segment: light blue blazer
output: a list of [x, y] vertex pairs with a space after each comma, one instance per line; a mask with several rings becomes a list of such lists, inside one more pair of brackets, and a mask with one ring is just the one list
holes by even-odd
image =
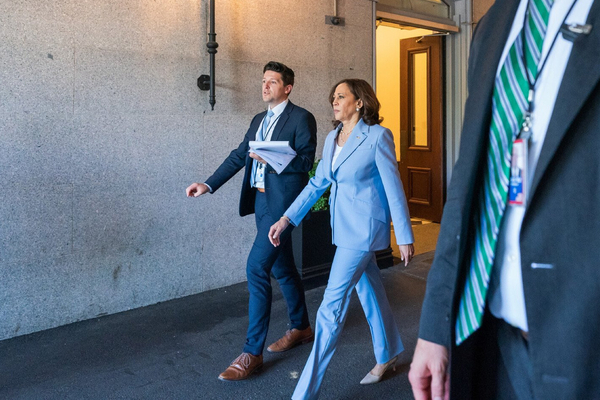
[[392, 134], [390, 130], [379, 125], [369, 126], [361, 119], [353, 130], [341, 151], [332, 170], [332, 158], [335, 147], [335, 139], [341, 126], [329, 133], [324, 144], [323, 156], [314, 176], [288, 209], [284, 213], [294, 225], [298, 225], [313, 205], [331, 184], [330, 207], [333, 244], [340, 247], [363, 251], [375, 251], [385, 249], [390, 245], [390, 222], [393, 221], [397, 244], [409, 244], [414, 242], [413, 234], [406, 200], [396, 161]]

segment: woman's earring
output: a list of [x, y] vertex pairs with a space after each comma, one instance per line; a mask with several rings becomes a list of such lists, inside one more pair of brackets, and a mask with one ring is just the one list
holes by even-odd
[[356, 109], [356, 112], [359, 112], [360, 108], [358, 106]]

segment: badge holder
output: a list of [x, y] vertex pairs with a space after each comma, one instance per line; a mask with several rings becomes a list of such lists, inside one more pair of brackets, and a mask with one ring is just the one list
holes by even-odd
[[510, 179], [509, 184], [509, 204], [515, 206], [526, 206], [526, 202], [528, 185], [528, 142], [531, 135], [531, 114], [527, 111], [522, 127], [521, 131], [516, 140], [514, 140], [512, 150]]
[[[531, 136], [532, 114], [534, 107], [534, 92], [538, 77], [540, 76], [548, 60], [547, 56], [538, 67], [534, 77], [530, 75], [527, 65], [527, 58], [523, 50], [521, 55], [522, 61], [525, 68], [525, 73], [529, 86], [529, 90], [527, 100], [529, 106], [524, 115], [524, 119], [519, 133], [513, 143], [511, 162], [509, 186], [509, 196], [508, 205], [525, 207], [528, 194], [528, 150], [529, 140]], [[547, 54], [553, 49], [560, 32], [565, 40], [573, 41], [581, 34], [588, 35], [591, 31], [593, 25], [585, 24], [567, 24], [566, 21], [574, 7], [577, 0], [574, 0], [564, 18], [559, 32], [557, 32], [553, 39]], [[529, 4], [524, 15], [523, 27], [527, 24], [528, 13], [530, 13]], [[526, 49], [526, 35], [521, 35], [522, 43], [522, 49]]]

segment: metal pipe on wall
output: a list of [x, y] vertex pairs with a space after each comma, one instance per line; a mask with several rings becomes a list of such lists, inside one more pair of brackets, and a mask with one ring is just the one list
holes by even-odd
[[217, 53], [218, 43], [216, 42], [215, 23], [215, 0], [210, 0], [210, 13], [209, 34], [208, 32], [209, 39], [207, 43], [207, 51], [209, 54], [209, 75], [202, 75], [198, 78], [197, 85], [202, 91], [210, 90], [209, 95], [209, 102], [213, 111], [216, 102], [215, 89], [216, 85], [215, 80], [215, 54]]
[[209, 102], [213, 111], [216, 102], [215, 89], [215, 54], [217, 53], [218, 43], [216, 42], [215, 23], [215, 0], [210, 0], [210, 23], [209, 40], [207, 43], [207, 50], [210, 56], [210, 85]]
[[345, 24], [344, 18], [338, 17], [338, 15], [337, 0], [333, 0], [333, 15], [326, 15], [325, 18], [325, 24], [340, 26], [344, 26]]

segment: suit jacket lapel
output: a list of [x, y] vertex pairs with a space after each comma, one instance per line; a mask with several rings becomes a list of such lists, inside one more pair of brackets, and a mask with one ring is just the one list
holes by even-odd
[[356, 149], [366, 138], [366, 133], [368, 132], [369, 128], [363, 121], [361, 118], [350, 134], [347, 141], [343, 147], [334, 165], [333, 170], [334, 174], [340, 166]]
[[259, 118], [258, 118], [251, 124], [250, 129], [251, 135], [252, 133], [251, 140], [254, 141], [258, 139], [256, 139], [258, 130], [261, 128], [261, 124], [267, 113], [267, 111], [265, 111], [258, 114]]
[[[478, 24], [474, 33], [474, 40], [469, 58], [468, 73], [469, 94], [464, 109], [463, 129], [461, 135], [459, 157], [453, 173], [451, 188], [447, 193], [460, 193], [452, 210], [457, 210], [458, 217], [444, 215], [444, 219], [460, 218], [460, 227], [456, 233], [462, 238], [469, 238], [469, 230], [472, 226], [471, 212], [477, 205], [477, 197], [483, 183], [483, 166], [486, 161], [492, 110], [492, 101], [496, 74], [501, 57], [513, 24], [521, 0], [502, 0], [494, 3], [488, 12]], [[458, 280], [463, 282], [469, 265], [465, 260], [469, 255], [467, 251], [468, 240], [461, 239], [456, 261], [462, 268]], [[457, 289], [453, 302], [453, 314], [455, 318], [461, 291]]]
[[[485, 156], [489, 139], [489, 134], [491, 119], [493, 94], [497, 69], [519, 5], [521, 0], [505, 0], [496, 2], [476, 28], [477, 46], [473, 46], [470, 54], [468, 70], [469, 96], [465, 105], [464, 123], [459, 157], [465, 156], [477, 162], [485, 162]], [[472, 182], [482, 168], [472, 168], [469, 172], [471, 176], [464, 179]]]
[[[248, 137], [248, 142], [257, 140], [256, 138], [258, 130], [261, 124], [263, 119], [267, 113], [265, 110], [264, 112], [257, 114], [258, 118], [255, 117], [252, 121], [246, 136]], [[248, 145], [247, 149], [246, 158], [246, 167], [249, 168], [252, 164], [253, 159], [248, 155], [249, 147]]]
[[554, 110], [548, 128], [540, 154], [531, 186], [530, 197], [532, 199], [543, 176], [559, 147], [561, 142], [590, 94], [596, 87], [600, 79], [600, 18], [600, 2], [596, 1], [592, 5], [588, 17], [588, 23], [594, 26], [589, 35], [581, 35], [574, 42], [570, 56], [557, 97]]
[[294, 107], [294, 106], [291, 101], [288, 100], [288, 103], [282, 113], [278, 120], [271, 137], [271, 141], [278, 141], [282, 130], [289, 117], [289, 115]]

